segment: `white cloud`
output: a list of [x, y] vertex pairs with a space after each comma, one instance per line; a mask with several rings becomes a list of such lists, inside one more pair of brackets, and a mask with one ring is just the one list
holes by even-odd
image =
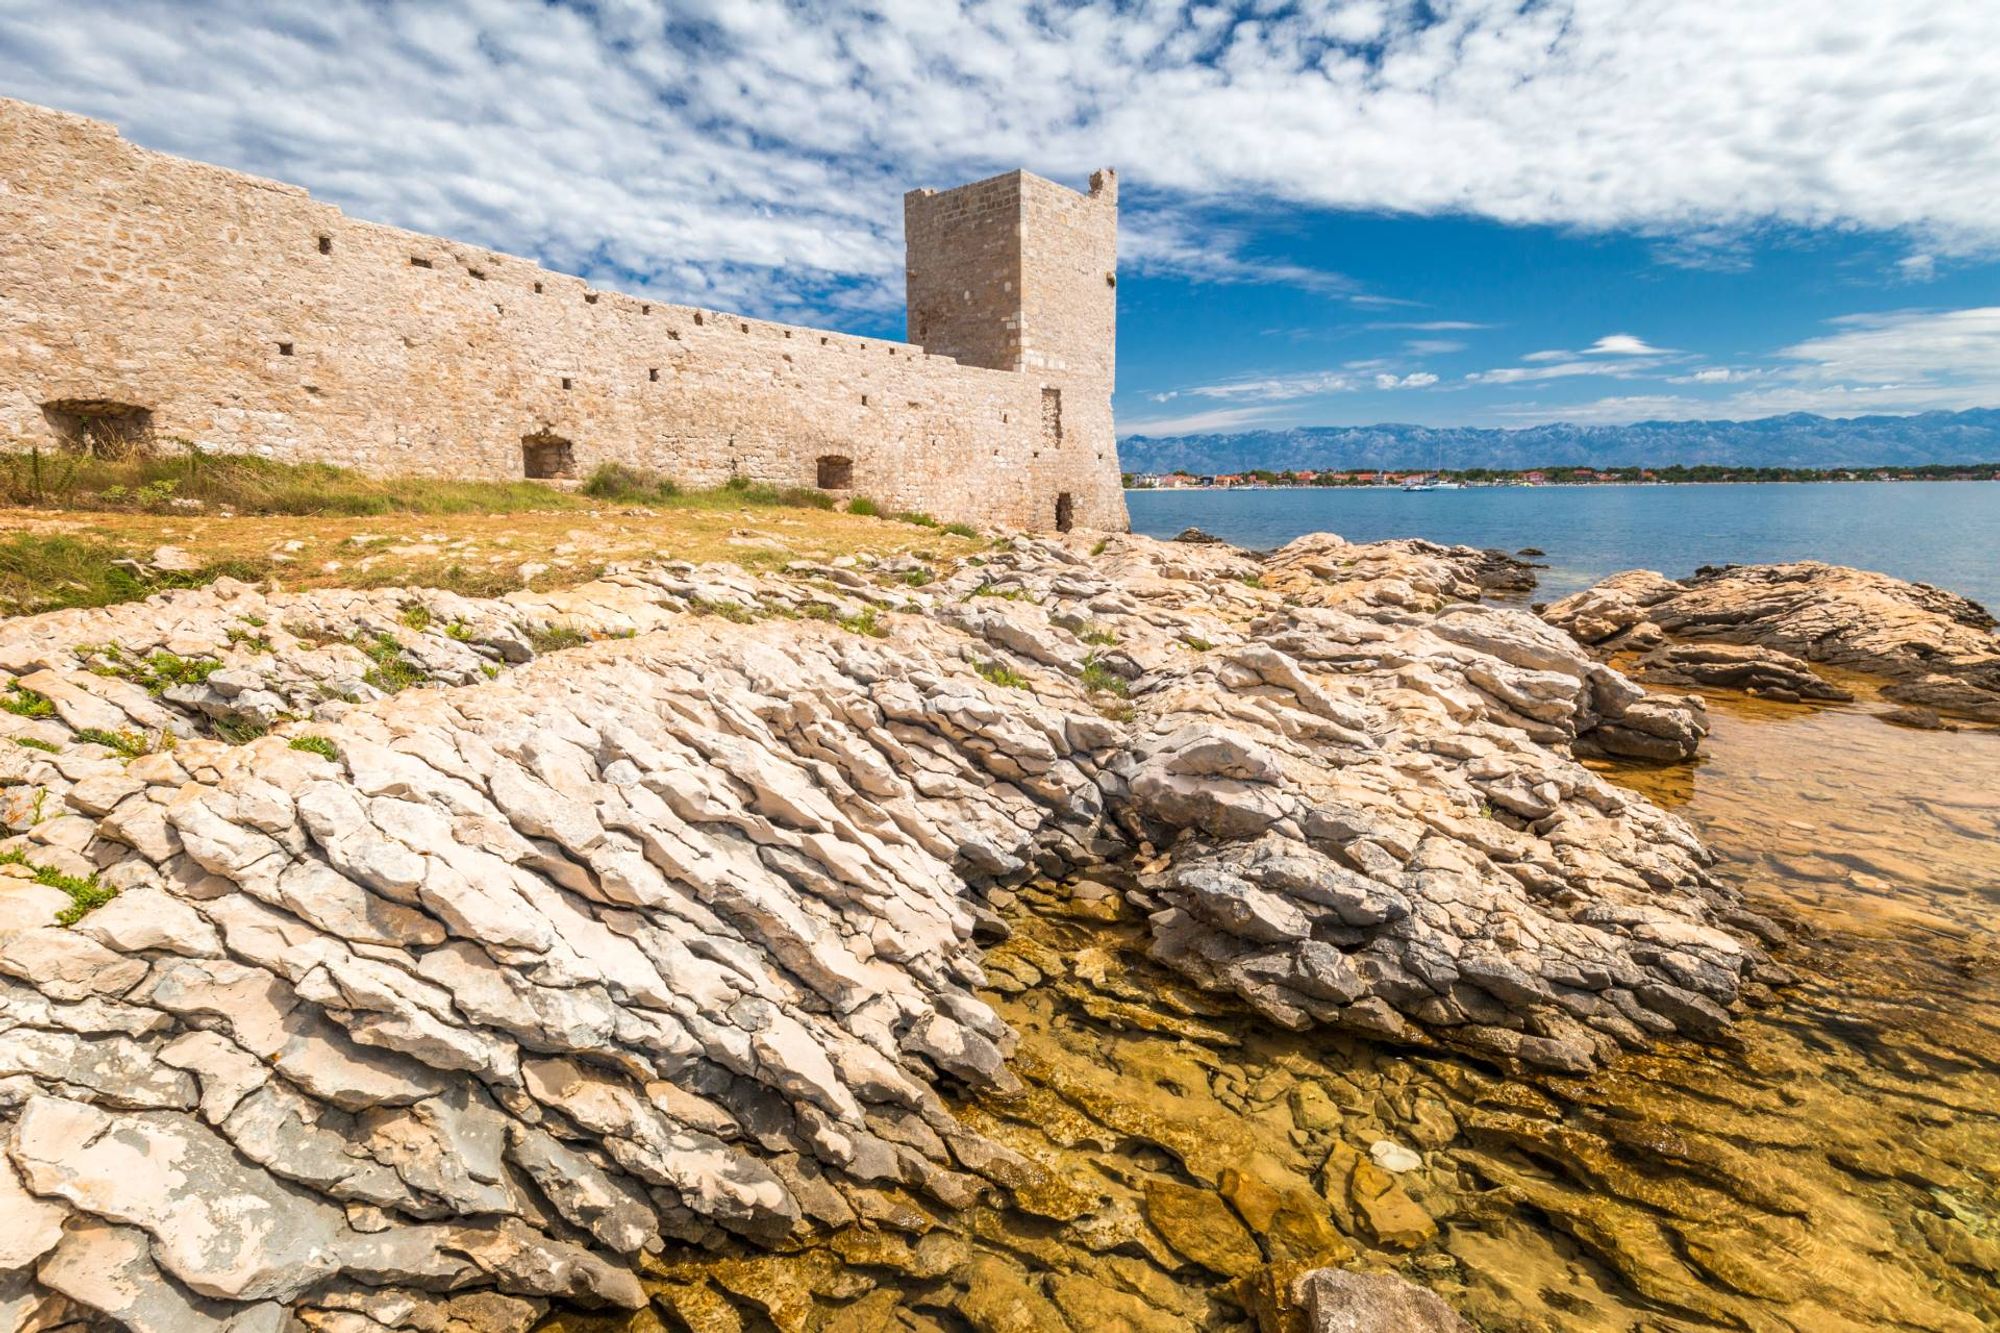
[[1135, 419], [1124, 416], [1118, 417], [1117, 428], [1119, 436], [1142, 435], [1162, 436], [1205, 432], [1225, 432], [1250, 428], [1268, 423], [1275, 410], [1269, 407], [1215, 409], [1174, 416]]
[[[343, 0], [0, 0], [0, 82], [10, 94], [110, 118], [143, 143], [302, 183], [363, 215], [531, 254], [591, 274], [637, 273], [666, 294], [769, 312], [892, 305], [900, 284], [899, 195], [908, 185], [948, 185], [1021, 164], [1075, 184], [1105, 162], [1122, 168], [1138, 263], [1182, 264], [1233, 280], [1339, 283], [1334, 276], [1267, 266], [1237, 248], [1148, 239], [1153, 217], [1289, 204], [1640, 230], [1716, 254], [1757, 224], [1908, 229], [1933, 256], [2000, 244], [2000, 134], [1990, 133], [2000, 72], [2000, 5], [1959, 0], [1777, 0], [1747, 6], [1666, 0], [1443, 0], [1257, 5], [1250, 19], [1222, 6], [1050, 5], [1023, 0], [786, 4], [771, 0], [630, 0], [575, 6], [517, 0], [434, 0], [408, 6]], [[1402, 299], [1363, 291], [1347, 298], [1380, 307]]]
[[1533, 358], [1544, 363], [1531, 366], [1504, 367], [1483, 371], [1470, 372], [1464, 377], [1467, 381], [1486, 384], [1509, 384], [1591, 376], [1630, 378], [1660, 366], [1662, 362], [1656, 359], [1629, 362], [1572, 360], [1549, 363], [1543, 355]]
[[1601, 337], [1589, 347], [1583, 350], [1586, 355], [1646, 356], [1657, 355], [1666, 350], [1650, 346], [1642, 339], [1629, 334], [1619, 333]]
[[1386, 373], [1376, 375], [1374, 381], [1375, 387], [1384, 390], [1430, 387], [1438, 382], [1439, 376], [1428, 372], [1414, 372], [1401, 377]]
[[1937, 256], [1921, 252], [1908, 255], [1898, 260], [1895, 266], [1899, 277], [1906, 281], [1917, 282], [1930, 282], [1937, 276]]
[[2000, 400], [2000, 306], [1944, 311], [1913, 311], [1853, 316], [1831, 321], [1833, 332], [1779, 349], [1771, 367], [1705, 368], [1671, 380], [1675, 383], [1746, 385], [1718, 399], [1676, 395], [1612, 397], [1569, 405], [1522, 404], [1500, 409], [1502, 415], [1543, 420], [1623, 422], [1650, 416], [1677, 419], [1746, 419], [1801, 411], [1833, 416], [1898, 414], [1988, 406]]
[[1457, 320], [1434, 320], [1409, 322], [1373, 322], [1367, 327], [1374, 330], [1401, 330], [1431, 332], [1458, 332], [1491, 329], [1497, 325]]
[[1404, 349], [1413, 356], [1442, 355], [1465, 350], [1467, 344], [1461, 341], [1449, 339], [1411, 339], [1404, 342]]
[[1223, 400], [1244, 400], [1264, 402], [1282, 401], [1352, 390], [1359, 384], [1351, 375], [1334, 371], [1319, 371], [1291, 375], [1241, 378], [1215, 383], [1188, 387], [1153, 396], [1153, 401], [1165, 402], [1184, 396]]

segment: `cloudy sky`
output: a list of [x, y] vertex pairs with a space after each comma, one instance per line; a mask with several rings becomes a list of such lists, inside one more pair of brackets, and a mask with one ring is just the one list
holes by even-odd
[[1023, 166], [1077, 186], [1099, 164], [1119, 167], [1123, 200], [1119, 416], [1125, 432], [1389, 420], [1478, 425], [2000, 406], [2000, 4], [1987, 0], [1385, 0], [1197, 5], [888, 0], [871, 4], [618, 0], [582, 5], [511, 0], [0, 0], [0, 93], [110, 119], [137, 143], [301, 183], [357, 215], [498, 246], [630, 291], [879, 335], [901, 333], [900, 193]]

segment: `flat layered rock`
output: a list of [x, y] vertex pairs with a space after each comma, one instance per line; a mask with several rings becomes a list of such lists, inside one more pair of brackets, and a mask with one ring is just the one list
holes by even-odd
[[2000, 722], [2000, 641], [1993, 616], [1975, 602], [1937, 588], [1867, 571], [1809, 561], [1787, 564], [1706, 568], [1680, 582], [1649, 571], [1624, 572], [1548, 607], [1544, 617], [1599, 653], [1660, 649], [1663, 644], [1746, 645], [1788, 654], [1791, 660], [1763, 658], [1760, 665], [1686, 656], [1660, 664], [1684, 677], [1710, 676], [1727, 687], [1736, 674], [1750, 687], [1763, 683], [1808, 698], [1833, 698], [1797, 676], [1798, 660], [1884, 678], [1886, 698], [1983, 720]]
[[[1717, 1037], [1763, 959], [1686, 825], [1577, 764], [1580, 749], [1686, 754], [1703, 729], [1698, 708], [1648, 695], [1526, 612], [1477, 605], [1479, 552], [1309, 544], [1262, 562], [1225, 546], [1075, 534], [1068, 541], [1014, 541], [952, 571], [804, 566], [773, 574], [671, 564], [622, 567], [579, 589], [482, 601], [424, 590], [279, 594], [233, 585], [0, 624], [0, 687], [25, 704], [0, 715], [12, 747], [0, 916], [0, 1154], [10, 1178], [0, 1211], [21, 1224], [0, 1279], [44, 1313], [79, 1307], [137, 1323], [258, 1328], [281, 1310], [337, 1325], [525, 1327], [553, 1306], [637, 1306], [639, 1256], [724, 1241], [773, 1246], [818, 1228], [966, 1207], [984, 1191], [1045, 1187], [1036, 1167], [959, 1123], [939, 1087], [1009, 1092], [1013, 1035], [979, 997], [986, 895], [1116, 862], [1162, 962], [1294, 1029], [1322, 1024], [1580, 1071], [1669, 1032]], [[1251, 1261], [1240, 1240], [1162, 1196], [1192, 1261], [1227, 1272]], [[1396, 1235], [1420, 1231], [1388, 1186], [1367, 1194]], [[1124, 1299], [1072, 1284], [1050, 1296], [1080, 1311]], [[144, 1297], [146, 1274], [164, 1274], [179, 1302]]]

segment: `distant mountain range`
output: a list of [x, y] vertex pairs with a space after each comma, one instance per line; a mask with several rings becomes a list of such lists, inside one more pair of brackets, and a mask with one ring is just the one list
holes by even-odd
[[1431, 427], [1394, 424], [1124, 438], [1118, 443], [1123, 468], [1132, 473], [1163, 473], [1179, 469], [1200, 475], [1253, 470], [1445, 469], [1699, 465], [1839, 468], [2000, 461], [2000, 408], [1834, 419], [1805, 412], [1747, 421], [1650, 421], [1618, 426], [1554, 424], [1515, 429]]

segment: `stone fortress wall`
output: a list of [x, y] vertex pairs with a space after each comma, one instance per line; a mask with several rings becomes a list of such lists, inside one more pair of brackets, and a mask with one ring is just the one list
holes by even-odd
[[334, 462], [375, 472], [490, 477], [583, 475], [607, 460], [645, 467], [698, 487], [732, 478], [825, 488], [955, 520], [1030, 528], [1127, 526], [1112, 424], [1116, 179], [1099, 172], [1086, 196], [1021, 171], [951, 190], [907, 196], [910, 343], [855, 337], [632, 297], [486, 249], [349, 218], [298, 188], [133, 147], [105, 123], [0, 98], [0, 447], [83, 447], [130, 428], [187, 438], [216, 451]]

